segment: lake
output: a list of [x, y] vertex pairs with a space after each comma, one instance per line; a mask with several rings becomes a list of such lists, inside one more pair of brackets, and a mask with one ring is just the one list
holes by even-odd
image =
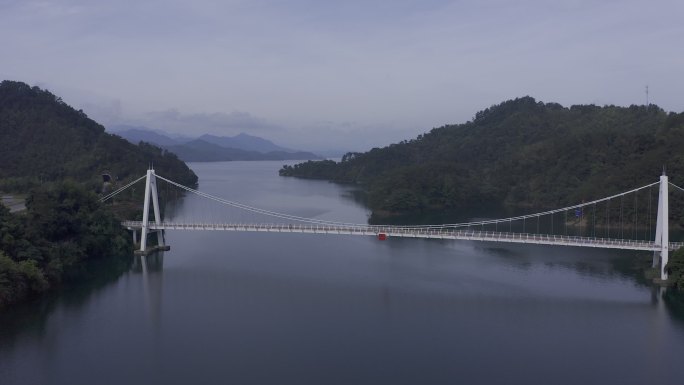
[[[87, 283], [71, 287], [46, 298], [0, 313], [0, 384], [508, 384], [681, 384], [684, 380], [684, 319], [681, 310], [665, 304], [657, 290], [642, 282], [632, 265], [641, 257], [635, 252], [413, 239], [378, 240], [372, 237], [300, 234], [168, 231], [165, 239], [172, 249], [162, 255], [135, 258], [123, 275], [104, 268]], [[200, 191], [258, 207], [294, 215], [347, 222], [367, 222], [370, 213], [358, 200], [352, 187], [277, 176], [282, 162], [225, 162], [190, 164], [200, 178]], [[190, 194], [167, 208], [167, 219], [180, 220], [199, 217], [217, 219], [222, 214]]]

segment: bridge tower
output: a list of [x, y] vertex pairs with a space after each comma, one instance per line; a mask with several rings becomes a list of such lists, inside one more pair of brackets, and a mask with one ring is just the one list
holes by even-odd
[[[145, 193], [143, 213], [141, 236], [141, 244], [140, 251], [145, 253], [147, 246], [147, 237], [149, 230], [149, 217], [150, 197], [152, 201], [155, 222], [157, 225], [161, 225], [161, 221], [155, 172], [153, 168], [149, 168], [147, 172], [145, 188]], [[160, 246], [164, 246], [163, 230], [156, 230], [158, 245]]]
[[667, 280], [668, 275], [664, 267], [667, 265], [669, 257], [669, 221], [668, 186], [668, 178], [664, 171], [660, 178], [660, 184], [656, 225], [655, 244], [660, 247], [660, 251], [655, 251], [653, 258], [653, 268], [660, 264], [661, 280]]

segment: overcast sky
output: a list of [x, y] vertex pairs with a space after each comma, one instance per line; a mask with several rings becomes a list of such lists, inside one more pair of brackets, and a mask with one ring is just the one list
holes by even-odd
[[134, 124], [190, 135], [207, 132], [228, 135], [244, 132], [269, 138], [287, 146], [309, 149], [363, 149], [408, 139], [439, 125], [469, 121], [477, 111], [511, 98], [528, 95], [542, 101], [575, 104], [646, 104], [645, 85], [650, 87], [650, 100], [668, 111], [684, 112], [684, 1], [680, 0], [424, 0], [364, 1], [284, 0], [187, 0], [60, 0], [56, 1], [0, 0], [0, 77], [45, 87], [105, 125]]

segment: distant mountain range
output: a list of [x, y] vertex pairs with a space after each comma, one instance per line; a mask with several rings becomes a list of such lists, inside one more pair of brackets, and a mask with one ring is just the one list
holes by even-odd
[[206, 162], [236, 160], [303, 160], [322, 159], [321, 157], [309, 152], [305, 152], [297, 151], [293, 152], [283, 151], [270, 151], [266, 152], [252, 151], [237, 148], [221, 146], [215, 142], [209, 142], [203, 139], [204, 136], [199, 139], [193, 140], [187, 143], [166, 147], [167, 150], [173, 152], [181, 159], [185, 161]]
[[164, 147], [171, 146], [183, 143], [192, 139], [183, 140], [182, 138], [172, 138], [166, 134], [143, 127], [135, 126], [120, 126], [108, 127], [108, 131], [125, 139], [137, 145], [140, 142], [145, 142]]
[[183, 161], [198, 162], [230, 161], [243, 160], [318, 160], [324, 158], [310, 152], [294, 150], [279, 146], [266, 139], [242, 133], [231, 137], [205, 134], [197, 138], [183, 137], [179, 136], [173, 137], [169, 134], [144, 127], [134, 126], [120, 126], [109, 127], [111, 132], [133, 143], [146, 142], [159, 146], [174, 153]]

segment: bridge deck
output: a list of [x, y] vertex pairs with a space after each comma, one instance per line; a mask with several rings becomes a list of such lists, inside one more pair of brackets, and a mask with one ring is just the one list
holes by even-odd
[[[446, 229], [406, 228], [390, 226], [346, 226], [295, 224], [282, 223], [266, 224], [250, 224], [232, 223], [220, 224], [178, 223], [164, 222], [159, 225], [150, 222], [148, 230], [198, 230], [223, 231], [299, 233], [376, 236], [382, 233], [392, 237], [462, 240], [515, 243], [588, 247], [600, 248], [656, 251], [661, 249], [652, 241], [602, 238], [539, 234], [517, 233]], [[142, 229], [142, 221], [123, 221], [122, 225], [130, 229]], [[669, 249], [673, 250], [683, 246], [682, 242], [670, 242]]]

